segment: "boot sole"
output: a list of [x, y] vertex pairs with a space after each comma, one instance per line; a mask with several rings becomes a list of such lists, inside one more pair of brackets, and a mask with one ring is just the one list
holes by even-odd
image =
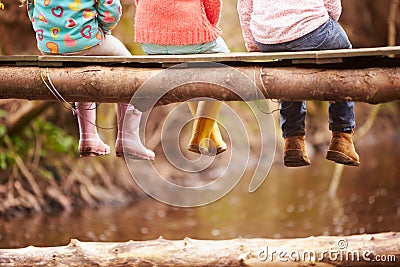
[[[189, 145], [188, 148], [189, 151], [199, 154], [203, 154], [200, 151], [200, 147], [197, 145]], [[218, 147], [217, 146], [217, 150], [215, 155], [218, 155], [226, 151], [227, 150], [227, 146], [226, 145], [222, 145]], [[203, 155], [214, 156], [213, 154], [208, 155], [208, 154], [204, 153], [206, 154]]]
[[79, 156], [82, 157], [89, 157], [102, 156], [107, 155], [111, 152], [107, 151], [79, 151]]
[[284, 165], [287, 167], [296, 167], [309, 166], [311, 163], [303, 159], [303, 157], [288, 156], [284, 158]]
[[326, 159], [336, 162], [336, 163], [345, 165], [350, 166], [359, 166], [360, 164], [360, 162], [354, 160], [349, 157], [343, 153], [341, 152], [329, 150], [327, 152]]
[[108, 153], [100, 153], [90, 152], [86, 152], [84, 153], [80, 153], [79, 156], [82, 157], [88, 157], [103, 156], [110, 154]]
[[216, 155], [218, 155], [226, 151], [227, 150], [227, 146], [225, 145], [221, 145], [223, 146], [219, 146], [217, 149], [217, 151]]
[[128, 154], [128, 152], [125, 156], [124, 153], [122, 152], [116, 152], [116, 157], [126, 158], [124, 157], [126, 156], [127, 158], [137, 160], [145, 160], [152, 161], [155, 159], [153, 158], [147, 157], [139, 155], [133, 154]]
[[299, 167], [308, 166], [311, 164], [310, 160], [305, 159], [303, 156], [302, 152], [299, 150], [288, 150], [287, 152], [286, 150], [286, 155], [284, 157], [284, 165], [287, 167]]
[[87, 157], [102, 156], [110, 154], [110, 149], [107, 144], [103, 144], [103, 146], [99, 145], [88, 145], [90, 144], [83, 145], [82, 146], [81, 141], [78, 146], [78, 150], [80, 158], [81, 157]]

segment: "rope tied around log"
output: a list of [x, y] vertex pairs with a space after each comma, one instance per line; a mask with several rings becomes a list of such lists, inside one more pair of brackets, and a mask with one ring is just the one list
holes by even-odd
[[[45, 73], [45, 78], [43, 69], [40, 73], [40, 76], [43, 83], [46, 87], [53, 95], [62, 106], [66, 109], [72, 112], [72, 114], [76, 116], [80, 116], [83, 119], [88, 123], [100, 129], [107, 130], [112, 130], [117, 128], [117, 124], [111, 127], [107, 127], [101, 126], [96, 123], [94, 123], [84, 118], [82, 115], [78, 114], [76, 105], [74, 104], [69, 103], [62, 95], [52, 82], [49, 71], [49, 68], [47, 67]], [[90, 106], [91, 107], [86, 110], [95, 110], [101, 105], [97, 103], [96, 102], [94, 107]], [[47, 83], [46, 81], [47, 78]]]
[[[47, 88], [63, 106], [74, 113], [75, 111], [75, 107], [65, 100], [65, 98], [59, 92], [54, 85], [50, 77], [49, 68], [47, 67], [45, 72], [47, 80], [48, 80], [49, 84], [47, 83], [45, 78], [43, 74], [43, 69], [40, 73], [40, 76], [42, 80], [42, 81]], [[67, 107], [63, 104], [65, 103], [69, 105], [69, 107]]]

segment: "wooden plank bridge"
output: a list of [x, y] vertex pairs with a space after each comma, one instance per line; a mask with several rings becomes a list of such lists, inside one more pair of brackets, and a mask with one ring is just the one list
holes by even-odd
[[[56, 91], [67, 101], [120, 102], [128, 102], [139, 88], [152, 77], [162, 72], [169, 67], [184, 63], [184, 68], [173, 68], [176, 76], [187, 74], [186, 70], [191, 69], [191, 73], [205, 73], [218, 81], [210, 83], [187, 83], [163, 94], [157, 103], [164, 104], [184, 101], [198, 97], [209, 97], [226, 101], [240, 100], [245, 101], [257, 100], [262, 95], [269, 99], [359, 101], [374, 104], [400, 100], [400, 46], [337, 50], [261, 53], [245, 53], [151, 56], [112, 57], [98, 56], [83, 57], [67, 56], [0, 56], [0, 98], [8, 98], [53, 101], [58, 101], [48, 84], [51, 83]], [[151, 99], [159, 95], [162, 85], [156, 84], [139, 97]], [[213, 77], [222, 73], [219, 69], [222, 65], [234, 69], [240, 74], [228, 79], [223, 75], [219, 77]], [[231, 90], [232, 84], [236, 85], [235, 90]], [[247, 81], [243, 81], [242, 77], [248, 77]]]

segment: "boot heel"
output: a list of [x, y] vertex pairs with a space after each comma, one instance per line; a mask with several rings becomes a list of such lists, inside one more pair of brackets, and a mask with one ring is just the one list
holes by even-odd
[[101, 154], [93, 152], [80, 152], [79, 156], [82, 157], [93, 157], [98, 156], [105, 155], [107, 154]]
[[310, 160], [303, 155], [302, 151], [298, 150], [287, 150], [284, 159], [284, 165], [288, 167], [294, 167], [309, 166], [310, 164]]
[[359, 166], [360, 164], [360, 163], [355, 161], [343, 153], [336, 151], [328, 150], [327, 152], [326, 159], [336, 162], [336, 163], [351, 166]]
[[333, 161], [340, 164], [351, 166], [356, 166], [356, 167], [360, 165], [360, 161], [359, 156], [356, 151], [353, 143], [352, 138], [354, 131], [350, 132], [332, 132], [332, 136], [326, 156], [326, 159]]
[[219, 146], [218, 145], [216, 155], [220, 154], [226, 151], [227, 149], [227, 148], [226, 144], [224, 144]]
[[200, 154], [201, 154], [199, 148], [199, 146], [198, 145], [190, 144], [188, 146], [188, 150], [195, 153]]

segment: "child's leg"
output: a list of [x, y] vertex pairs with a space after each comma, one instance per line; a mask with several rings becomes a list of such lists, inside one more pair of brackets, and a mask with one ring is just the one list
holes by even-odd
[[350, 132], [355, 128], [355, 119], [354, 106], [354, 102], [329, 102], [329, 128], [331, 131]]
[[[226, 151], [227, 147], [225, 142], [223, 141], [219, 128], [218, 123], [215, 123], [213, 128], [210, 134], [210, 139], [213, 143], [216, 149], [216, 153], [217, 155], [225, 151]], [[187, 104], [190, 110], [193, 117], [195, 117], [197, 112], [198, 103], [196, 102], [187, 102]], [[199, 143], [190, 143], [188, 147], [189, 150], [196, 153], [201, 153], [199, 150]], [[191, 140], [197, 140], [194, 136], [194, 132], [192, 132], [192, 135]], [[195, 125], [196, 124], [199, 119], [197, 117], [194, 121]]]
[[281, 100], [280, 103], [280, 121], [282, 132], [283, 137], [286, 138], [290, 136], [301, 135], [305, 135], [305, 130], [306, 106], [306, 101], [298, 101], [294, 102]]
[[[198, 103], [188, 102], [189, 109], [190, 109], [193, 116], [200, 117], [196, 119], [195, 118], [191, 140], [188, 149], [193, 152], [211, 155], [219, 154], [226, 151], [226, 145], [222, 138], [218, 125], [215, 121], [219, 111], [221, 103], [220, 101], [202, 101]], [[230, 52], [226, 44], [223, 39], [220, 37], [215, 40], [204, 44], [184, 45], [175, 45], [169, 46], [153, 44], [142, 44], [143, 51], [147, 54], [188, 54], [211, 53], [228, 53]], [[213, 151], [209, 151], [209, 139], [213, 141]]]
[[[78, 149], [81, 156], [90, 156], [105, 155], [110, 153], [110, 149], [108, 145], [104, 144], [98, 135], [96, 124], [96, 104], [88, 102], [82, 103], [76, 103], [76, 112], [79, 126], [80, 138]], [[105, 55], [105, 56], [112, 55], [131, 55], [124, 45], [116, 38], [110, 35], [105, 35], [104, 38], [100, 44], [86, 50], [73, 53], [65, 54], [63, 55], [80, 56]]]
[[355, 126], [354, 102], [337, 102], [329, 104], [329, 127], [332, 132], [332, 136], [326, 157], [328, 159], [336, 162], [342, 164], [353, 166], [359, 166], [359, 156], [356, 151], [353, 143], [352, 138]]
[[76, 111], [79, 126], [80, 138], [78, 148], [81, 157], [84, 156], [92, 156], [105, 155], [110, 153], [110, 147], [103, 142], [98, 135], [96, 125], [96, 112], [95, 103], [87, 102], [82, 103], [76, 103], [77, 108]]
[[194, 121], [192, 137], [189, 146], [189, 150], [199, 150], [201, 154], [211, 155], [215, 155], [217, 152], [216, 147], [210, 147], [209, 141], [211, 133], [216, 123], [215, 120], [218, 115], [220, 109], [221, 103], [220, 101], [199, 101], [196, 114], [197, 119]]
[[117, 118], [118, 122], [118, 131], [115, 149], [117, 157], [123, 157], [125, 153], [128, 157], [133, 159], [148, 160], [154, 160], [155, 155], [154, 152], [144, 147], [140, 139], [139, 132], [139, 126], [142, 112], [134, 108], [132, 105], [128, 104], [119, 103], [118, 106]]
[[[130, 105], [121, 103], [117, 103], [117, 108], [118, 132], [115, 148], [116, 146], [116, 154], [119, 158], [123, 156], [123, 144], [126, 144], [125, 151], [129, 156], [130, 158], [148, 160], [154, 160], [154, 152], [145, 148], [139, 138], [139, 125], [141, 117], [141, 112]], [[83, 55], [94, 55], [117, 56], [131, 56], [131, 53], [119, 39], [111, 35], [105, 35], [100, 45], [92, 48], [83, 53]], [[126, 132], [123, 133], [123, 126], [124, 118], [125, 116], [125, 128]], [[127, 109], [129, 113], [126, 113]]]
[[[203, 141], [204, 145], [208, 145], [209, 152], [206, 154], [212, 155], [219, 154], [226, 151], [227, 147], [225, 142], [223, 141], [218, 124], [219, 123], [215, 122], [208, 139], [212, 141], [211, 145], [207, 140]], [[201, 121], [207, 118], [197, 118], [194, 122], [195, 125], [201, 125], [199, 126], [193, 128], [192, 136], [191, 140], [196, 143], [190, 142], [188, 149], [193, 152], [200, 153], [200, 146], [204, 151], [206, 147], [200, 145], [202, 141], [195, 137], [207, 136], [207, 126], [204, 126], [203, 130], [201, 129], [202, 125], [207, 125], [208, 124]], [[215, 119], [218, 115], [221, 103], [220, 101], [201, 101], [199, 105], [205, 109], [210, 108], [210, 111], [199, 110], [197, 107], [197, 103], [188, 102], [189, 107], [193, 116], [197, 115], [199, 116], [198, 112], [205, 114], [209, 113], [213, 116], [207, 116]], [[211, 53], [229, 53], [230, 51], [222, 37], [218, 37], [217, 39], [211, 42], [204, 44], [198, 49], [198, 53], [206, 54]], [[198, 134], [199, 131], [204, 133]], [[218, 110], [216, 113], [216, 108]]]
[[307, 154], [305, 147], [305, 138], [304, 140], [305, 132], [306, 104], [305, 101], [292, 102], [288, 101], [281, 101], [280, 119], [281, 123], [282, 134], [284, 139], [284, 165], [288, 167], [297, 167], [310, 165], [310, 161]]
[[85, 56], [131, 56], [131, 53], [129, 51], [121, 41], [117, 38], [112, 35], [104, 35], [104, 37], [100, 44], [97, 45], [87, 50], [84, 50], [76, 55]]

